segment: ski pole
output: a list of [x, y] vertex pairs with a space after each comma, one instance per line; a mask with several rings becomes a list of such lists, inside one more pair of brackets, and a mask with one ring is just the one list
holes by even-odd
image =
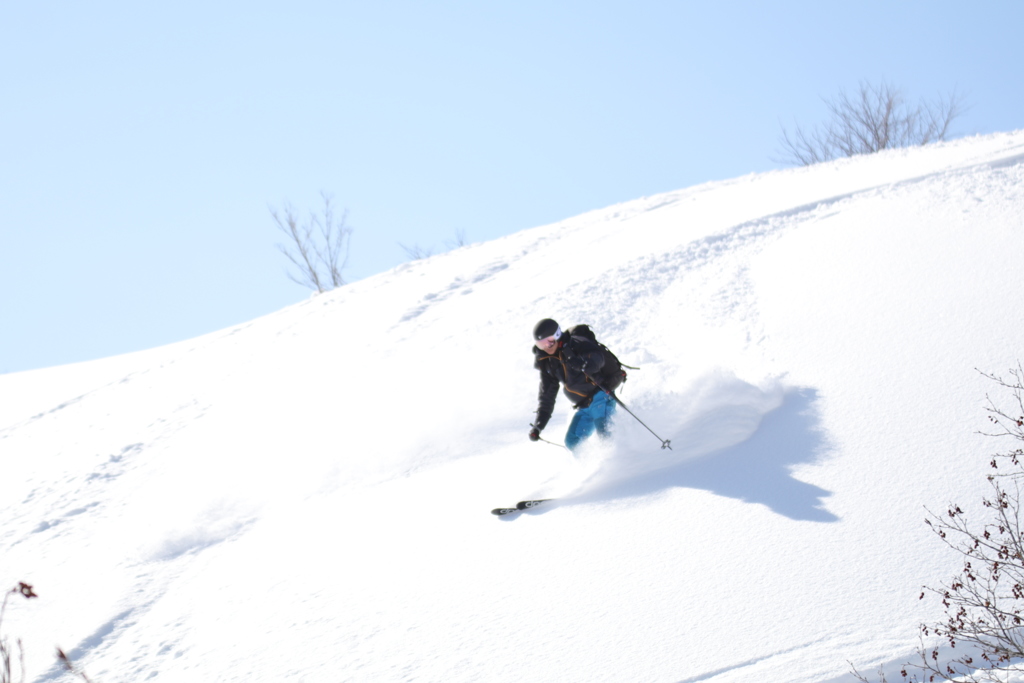
[[672, 450], [670, 444], [670, 440], [663, 439], [659, 436], [622, 402], [615, 393], [607, 390], [599, 384], [591, 377], [585, 373], [584, 373], [597, 387], [609, 395], [642, 425], [656, 437], [662, 444], [661, 448]]
[[[565, 446], [563, 444], [559, 444], [555, 442], [551, 441], [539, 436], [538, 433], [538, 440], [554, 446], [569, 449]], [[531, 423], [530, 426], [536, 428], [534, 424]]]

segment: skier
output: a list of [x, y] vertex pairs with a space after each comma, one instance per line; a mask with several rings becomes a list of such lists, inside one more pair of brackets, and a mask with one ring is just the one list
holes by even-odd
[[535, 356], [534, 367], [540, 371], [539, 405], [529, 438], [536, 442], [552, 415], [560, 383], [564, 385], [564, 394], [573, 402], [576, 412], [565, 435], [565, 446], [573, 452], [582, 441], [596, 432], [603, 437], [608, 436], [611, 418], [615, 411], [616, 401], [611, 393], [620, 385], [624, 378], [622, 367], [614, 355], [597, 342], [590, 328], [583, 324], [563, 331], [555, 320], [547, 318], [537, 323], [533, 332], [535, 344], [533, 350]]

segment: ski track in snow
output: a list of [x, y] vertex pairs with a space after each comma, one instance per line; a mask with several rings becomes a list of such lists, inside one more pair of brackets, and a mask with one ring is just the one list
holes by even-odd
[[404, 323], [421, 315], [432, 306], [454, 295], [469, 295], [473, 293], [473, 287], [493, 279], [497, 274], [509, 267], [509, 263], [503, 262], [487, 265], [475, 274], [467, 278], [457, 277], [441, 292], [427, 294], [423, 296], [422, 303], [404, 314], [398, 323]]

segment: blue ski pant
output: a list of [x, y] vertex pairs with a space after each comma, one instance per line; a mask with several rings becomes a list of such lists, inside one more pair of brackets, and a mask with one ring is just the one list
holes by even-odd
[[607, 437], [610, 432], [610, 421], [615, 411], [616, 401], [602, 390], [593, 396], [589, 406], [577, 409], [565, 436], [565, 445], [570, 451], [574, 451], [582, 442], [596, 431], [601, 437]]

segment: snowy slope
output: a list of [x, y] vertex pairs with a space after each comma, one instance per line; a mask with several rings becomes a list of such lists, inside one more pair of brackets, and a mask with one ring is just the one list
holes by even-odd
[[[990, 443], [979, 435], [988, 383], [974, 368], [999, 372], [1017, 363], [1023, 312], [1009, 304], [1023, 287], [1024, 131], [718, 182], [631, 202], [409, 264], [229, 330], [129, 356], [0, 377], [0, 581], [33, 583], [40, 599], [10, 603], [4, 629], [23, 638], [31, 681], [71, 681], [52, 664], [52, 644], [63, 646], [95, 681], [710, 681], [845, 681], [849, 659], [865, 670], [910, 656], [920, 620], [935, 619], [939, 605], [917, 599], [920, 585], [945, 580], [958, 564], [924, 529], [924, 507], [979, 499]], [[670, 452], [621, 411], [612, 442], [592, 445], [576, 459], [556, 447], [526, 440], [537, 395], [528, 332], [547, 315], [567, 324], [587, 321], [634, 371], [620, 396], [674, 447]], [[529, 495], [564, 495], [560, 503], [508, 520], [487, 513]], [[556, 440], [571, 416], [563, 397], [545, 436]]]

